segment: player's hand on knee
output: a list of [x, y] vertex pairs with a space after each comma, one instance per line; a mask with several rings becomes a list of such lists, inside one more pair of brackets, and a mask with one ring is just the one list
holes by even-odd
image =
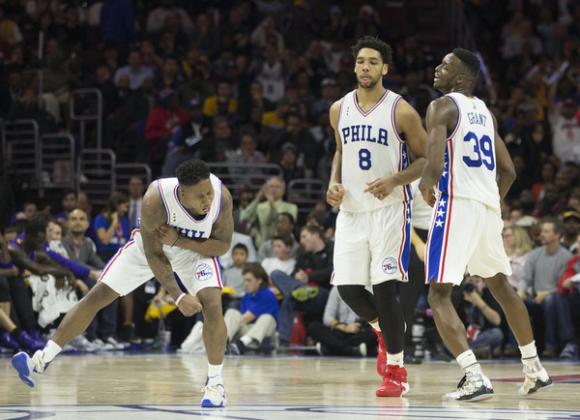
[[388, 196], [394, 189], [397, 185], [391, 177], [381, 177], [367, 184], [367, 188], [363, 192], [368, 192], [378, 199], [382, 200]]
[[187, 294], [179, 301], [178, 308], [184, 316], [192, 316], [201, 311], [202, 309], [202, 305], [200, 301], [197, 297]]
[[344, 187], [340, 184], [332, 184], [327, 191], [326, 196], [328, 204], [333, 207], [338, 208], [342, 202], [344, 195], [345, 191]]

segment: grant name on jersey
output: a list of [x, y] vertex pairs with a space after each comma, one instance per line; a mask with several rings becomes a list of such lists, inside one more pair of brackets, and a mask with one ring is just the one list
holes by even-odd
[[468, 119], [470, 124], [476, 124], [484, 126], [486, 125], [486, 116], [482, 114], [478, 113], [469, 112], [468, 114], [467, 112]]
[[355, 142], [364, 142], [364, 141], [388, 146], [388, 131], [383, 128], [379, 128], [378, 130], [371, 125], [350, 125], [342, 128], [342, 135], [344, 144]]

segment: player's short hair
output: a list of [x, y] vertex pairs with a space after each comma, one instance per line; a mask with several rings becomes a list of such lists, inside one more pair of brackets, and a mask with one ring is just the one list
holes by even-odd
[[249, 256], [249, 251], [247, 246], [245, 244], [239, 243], [237, 243], [233, 246], [232, 251], [232, 252], [239, 249], [245, 252], [247, 256], [248, 254]]
[[261, 279], [262, 281], [259, 288], [265, 288], [269, 286], [269, 277], [265, 270], [260, 263], [255, 262], [253, 263], [247, 263], [242, 271], [242, 275], [249, 273], [253, 275], [257, 279]]
[[480, 69], [480, 62], [477, 56], [472, 52], [466, 49], [460, 48], [454, 48], [453, 53], [456, 57], [460, 59], [460, 60], [467, 69], [471, 75], [475, 78], [479, 75]]
[[354, 59], [356, 59], [360, 50], [364, 48], [369, 48], [378, 51], [381, 55], [383, 62], [391, 67], [392, 61], [392, 50], [391, 46], [377, 37], [373, 37], [367, 35], [359, 39], [356, 44], [351, 47]]
[[272, 242], [277, 240], [283, 242], [288, 248], [292, 248], [293, 244], [293, 241], [291, 237], [289, 236], [275, 236], [272, 238]]
[[177, 168], [175, 173], [177, 178], [180, 185], [189, 186], [195, 185], [201, 181], [210, 178], [210, 171], [207, 165], [204, 161], [193, 159], [195, 160], [188, 160], [180, 164]]

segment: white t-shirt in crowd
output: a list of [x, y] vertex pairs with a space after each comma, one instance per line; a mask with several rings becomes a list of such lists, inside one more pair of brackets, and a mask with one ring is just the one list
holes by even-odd
[[291, 258], [285, 261], [283, 261], [275, 257], [267, 258], [263, 260], [261, 264], [269, 276], [274, 270], [279, 270], [289, 275], [291, 275], [294, 269], [296, 263], [295, 259]]

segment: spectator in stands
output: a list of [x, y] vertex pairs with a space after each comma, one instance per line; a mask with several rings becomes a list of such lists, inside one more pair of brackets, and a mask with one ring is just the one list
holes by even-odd
[[129, 239], [131, 231], [129, 217], [128, 219], [129, 199], [125, 194], [120, 192], [113, 192], [110, 197], [107, 205], [101, 213], [96, 216], [94, 223], [97, 239], [96, 244], [99, 256], [105, 261], [108, 261], [118, 250], [124, 246]]
[[271, 337], [275, 334], [278, 315], [278, 303], [274, 294], [268, 287], [270, 278], [259, 263], [249, 263], [243, 270], [243, 275], [245, 292], [239, 311], [235, 309], [228, 309], [224, 316], [230, 344], [229, 349], [232, 354], [243, 354], [249, 349], [258, 349], [266, 337]]
[[567, 249], [572, 252], [576, 249], [577, 243], [578, 234], [580, 233], [580, 213], [573, 210], [569, 210], [562, 213], [561, 217], [563, 224], [564, 231], [562, 239], [562, 245]]
[[233, 246], [232, 254], [233, 266], [225, 270], [223, 274], [224, 280], [224, 286], [233, 289], [234, 293], [233, 297], [238, 298], [242, 297], [244, 293], [244, 283], [242, 271], [246, 265], [248, 258], [248, 248], [243, 244], [238, 243]]
[[[246, 165], [249, 167], [241, 169], [236, 172], [234, 171], [237, 175], [250, 175], [256, 171], [251, 166], [254, 164], [262, 164], [266, 162], [264, 155], [259, 151], [257, 149], [257, 143], [254, 135], [250, 132], [244, 132], [241, 137], [240, 145], [238, 149], [226, 152], [226, 162], [235, 165]], [[232, 167], [229, 172], [232, 173]]]
[[157, 90], [170, 89], [177, 91], [180, 86], [184, 81], [184, 77], [180, 74], [178, 61], [175, 57], [171, 56], [167, 56], [163, 59], [163, 63], [160, 72], [155, 80], [155, 83]]
[[142, 178], [138, 176], [132, 176], [129, 180], [128, 184], [129, 206], [129, 214], [130, 228], [134, 229], [140, 226], [141, 211], [143, 198], [143, 195], [145, 191], [145, 184]]
[[[568, 307], [570, 313], [572, 318], [572, 323], [575, 327], [577, 339], [580, 332], [580, 254], [577, 254], [569, 260], [565, 271], [560, 279], [558, 287], [558, 291], [563, 297], [563, 301], [561, 300], [561, 305]], [[580, 246], [580, 235], [578, 235], [577, 242], [577, 250]]]
[[532, 243], [527, 232], [524, 228], [517, 226], [513, 226], [509, 227], [505, 227], [502, 233], [504, 248], [510, 260], [510, 265], [513, 273], [507, 278], [513, 288], [517, 290], [522, 280], [523, 269], [526, 261], [532, 249]]
[[66, 190], [63, 194], [61, 203], [62, 207], [62, 211], [54, 215], [56, 219], [64, 221], [68, 220], [68, 214], [77, 207], [77, 197], [75, 191], [71, 190]]
[[203, 106], [203, 115], [209, 118], [213, 118], [219, 115], [227, 117], [231, 114], [236, 114], [238, 107], [237, 99], [234, 98], [231, 84], [227, 81], [220, 81], [217, 85], [217, 89], [216, 94], [205, 99]]
[[[168, 28], [168, 23], [170, 22], [177, 25], [179, 31], [186, 34], [190, 34], [193, 29], [193, 24], [185, 9], [174, 5], [172, 0], [163, 0], [159, 6], [152, 10], [150, 12], [147, 18], [146, 29], [149, 34], [158, 34]], [[171, 18], [171, 22], [167, 20]]]
[[[275, 237], [289, 237], [292, 241], [292, 245], [289, 256], [294, 259], [298, 252], [300, 245], [298, 241], [294, 237], [295, 220], [291, 213], [284, 212], [279, 214], [278, 215], [276, 221], [276, 228]], [[263, 242], [258, 251], [258, 259], [262, 261], [267, 258], [270, 258], [274, 256], [273, 245], [273, 239]]]
[[320, 355], [351, 356], [360, 356], [365, 357], [369, 353], [376, 353], [377, 342], [376, 337], [367, 322], [362, 321], [358, 317], [342, 299], [336, 287], [332, 287], [325, 308], [322, 323], [317, 321], [310, 323], [308, 327], [308, 335], [312, 337], [316, 345], [317, 350]]
[[[278, 214], [286, 212], [290, 213], [295, 220], [297, 216], [298, 210], [297, 205], [281, 200], [285, 193], [285, 182], [278, 177], [272, 177], [263, 185], [256, 197], [242, 212], [242, 220], [246, 220], [257, 226], [258, 231], [256, 242], [258, 246], [273, 237], [276, 227], [276, 222]], [[264, 197], [267, 201], [261, 202]]]
[[178, 165], [186, 160], [195, 159], [210, 160], [214, 153], [213, 145], [208, 139], [210, 129], [206, 120], [203, 116], [200, 99], [194, 96], [188, 103], [189, 115], [189, 120], [180, 127], [172, 137], [168, 145], [168, 149], [163, 171], [163, 176], [168, 177], [174, 176], [175, 170]]
[[281, 132], [276, 142], [272, 144], [273, 149], [269, 150], [273, 160], [278, 162], [281, 161], [282, 154], [284, 150], [282, 146], [288, 143], [294, 145], [298, 154], [297, 165], [305, 170], [307, 174], [313, 174], [319, 153], [319, 146], [310, 133], [304, 126], [304, 121], [298, 113], [291, 112], [286, 115], [286, 123], [285, 130]]
[[294, 272], [294, 268], [296, 264], [296, 259], [289, 257], [292, 250], [293, 240], [290, 236], [275, 236], [272, 240], [272, 248], [274, 256], [275, 257], [265, 258], [261, 263], [263, 267], [270, 276], [273, 271], [278, 270], [290, 275]]
[[234, 149], [235, 145], [235, 140], [234, 140], [232, 127], [225, 116], [218, 115], [213, 120], [211, 135], [208, 140], [208, 150], [212, 151], [211, 159], [220, 162], [225, 161], [226, 157], [226, 152]]
[[466, 304], [464, 309], [467, 316], [467, 329], [469, 347], [476, 352], [478, 358], [490, 358], [492, 354], [492, 350], [502, 344], [503, 338], [503, 333], [500, 327], [502, 322], [502, 312], [501, 308], [490, 292], [482, 278], [477, 276], [467, 277], [462, 286], [463, 299]]
[[38, 213], [38, 209], [37, 204], [31, 201], [27, 201], [23, 203], [21, 211], [16, 213], [12, 216], [11, 221], [14, 222], [18, 220], [24, 220], [29, 221], [33, 219]]
[[294, 179], [303, 178], [304, 176], [304, 169], [298, 165], [298, 153], [297, 149], [295, 145], [289, 142], [282, 145], [282, 154], [278, 165], [282, 168], [282, 176], [285, 182], [288, 183]]
[[282, 295], [283, 300], [280, 309], [280, 315], [278, 327], [280, 335], [281, 344], [288, 345], [296, 310], [301, 311], [310, 318], [320, 320], [328, 297], [330, 287], [330, 280], [333, 269], [332, 261], [333, 245], [324, 241], [323, 232], [319, 227], [308, 225], [301, 228], [300, 241], [303, 251], [297, 259], [294, 273], [290, 276], [278, 270], [272, 272], [271, 279]]
[[580, 164], [580, 124], [576, 116], [578, 108], [573, 99], [569, 98], [564, 101], [560, 107], [554, 105], [549, 116], [552, 129], [552, 145], [554, 153], [562, 163], [570, 161]]
[[11, 111], [8, 117], [13, 120], [22, 119], [33, 119], [38, 125], [39, 131], [44, 133], [56, 131], [56, 121], [53, 116], [43, 108], [39, 107], [39, 103], [37, 93], [33, 87], [26, 87], [22, 89], [22, 93], [16, 99], [12, 106]]
[[114, 78], [114, 82], [119, 87], [120, 81], [123, 77], [127, 77], [129, 80], [129, 88], [132, 90], [136, 90], [141, 87], [146, 79], [151, 79], [155, 76], [150, 68], [143, 66], [141, 54], [138, 50], [134, 50], [129, 53], [127, 60], [127, 65], [119, 68], [116, 72]]
[[559, 337], [562, 349], [560, 354], [562, 358], [575, 358], [577, 350], [573, 342], [574, 338], [569, 336], [564, 311], [558, 311], [558, 292], [555, 293], [559, 280], [572, 256], [570, 252], [561, 245], [561, 240], [563, 233], [562, 223], [556, 220], [547, 220], [542, 224], [541, 237], [543, 246], [535, 249], [531, 252], [525, 264], [521, 283], [518, 289], [518, 294], [525, 300], [533, 318], [539, 316], [545, 318], [545, 344], [544, 357], [555, 357], [559, 348], [555, 337]]

